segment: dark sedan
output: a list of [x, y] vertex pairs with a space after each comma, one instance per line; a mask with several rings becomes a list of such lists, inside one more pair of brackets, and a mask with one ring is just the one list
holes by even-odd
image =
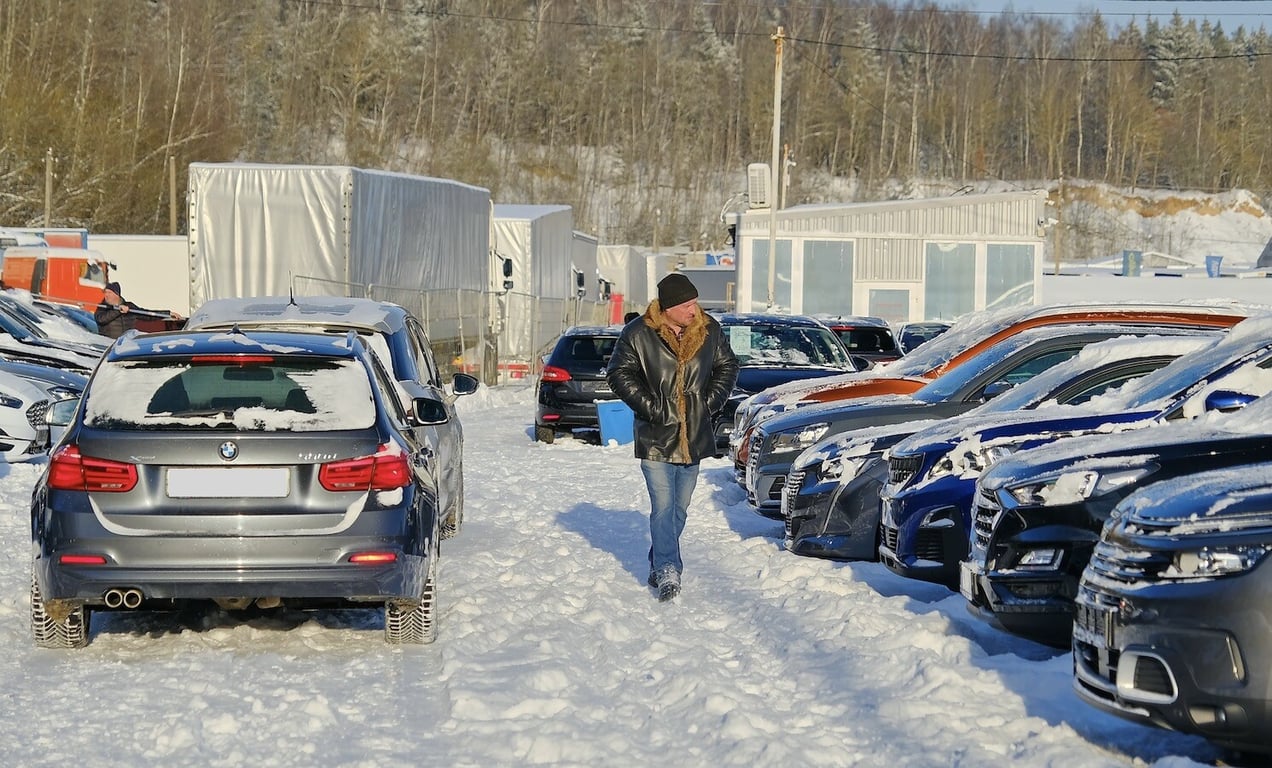
[[747, 313], [718, 315], [718, 319], [740, 364], [738, 380], [724, 410], [716, 419], [716, 437], [718, 453], [722, 456], [728, 449], [738, 405], [749, 396], [776, 386], [799, 380], [810, 380], [852, 372], [856, 369], [840, 339], [824, 324], [810, 317]]
[[961, 570], [960, 589], [973, 606], [1010, 632], [1058, 647], [1069, 646], [1078, 582], [1114, 505], [1142, 486], [1192, 473], [1255, 463], [1272, 455], [1272, 397], [1264, 397], [1233, 414], [1215, 414], [1192, 422], [1169, 424], [1128, 433], [1074, 437], [1038, 451], [1024, 451], [992, 466], [978, 480], [972, 548]]

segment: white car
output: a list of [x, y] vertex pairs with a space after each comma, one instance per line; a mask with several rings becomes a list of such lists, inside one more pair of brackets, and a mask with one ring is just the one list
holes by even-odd
[[45, 389], [28, 379], [0, 370], [0, 452], [7, 463], [21, 462], [45, 456], [50, 444], [50, 428], [46, 420], [46, 414], [50, 405]]

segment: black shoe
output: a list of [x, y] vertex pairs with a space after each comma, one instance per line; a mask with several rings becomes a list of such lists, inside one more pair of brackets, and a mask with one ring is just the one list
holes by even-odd
[[647, 581], [648, 586], [654, 588], [658, 588], [658, 583], [657, 576], [655, 572], [651, 571], [648, 576]]
[[653, 585], [657, 588], [659, 601], [665, 601], [670, 600], [680, 593], [681, 581], [680, 573], [670, 564], [659, 569], [650, 576], [653, 581]]

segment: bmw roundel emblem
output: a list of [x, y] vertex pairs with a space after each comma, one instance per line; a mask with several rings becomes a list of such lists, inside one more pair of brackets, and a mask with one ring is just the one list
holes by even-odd
[[222, 458], [226, 460], [233, 460], [238, 456], [239, 450], [237, 445], [231, 441], [226, 441], [219, 446], [219, 453]]

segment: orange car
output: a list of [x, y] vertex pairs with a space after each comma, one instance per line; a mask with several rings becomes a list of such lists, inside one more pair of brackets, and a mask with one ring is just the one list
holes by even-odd
[[745, 467], [748, 439], [754, 425], [784, 410], [810, 404], [881, 395], [909, 394], [991, 346], [1024, 330], [1045, 325], [1070, 324], [1119, 323], [1133, 325], [1210, 328], [1229, 328], [1247, 317], [1241, 308], [1210, 305], [1163, 304], [1089, 304], [1030, 306], [977, 314], [957, 324], [945, 333], [891, 364], [866, 371], [777, 386], [751, 396], [738, 407], [733, 430], [730, 436], [730, 455], [737, 467]]

